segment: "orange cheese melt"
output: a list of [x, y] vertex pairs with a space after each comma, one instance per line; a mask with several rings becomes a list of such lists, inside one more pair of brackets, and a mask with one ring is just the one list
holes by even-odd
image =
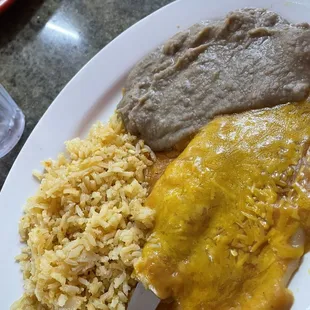
[[171, 163], [157, 182], [145, 204], [157, 210], [156, 224], [153, 233], [144, 248], [142, 256], [134, 268], [139, 279], [156, 292], [163, 299], [172, 297], [180, 309], [290, 309], [293, 299], [286, 287], [289, 277], [298, 266], [298, 262], [305, 251], [305, 235], [309, 235], [310, 229], [310, 174], [308, 148], [310, 141], [310, 103], [282, 105], [278, 107], [216, 118], [201, 130], [178, 158]]

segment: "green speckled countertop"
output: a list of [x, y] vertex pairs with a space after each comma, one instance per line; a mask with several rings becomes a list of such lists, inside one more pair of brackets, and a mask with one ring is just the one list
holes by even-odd
[[26, 118], [26, 125], [24, 133], [19, 143], [10, 153], [0, 160], [0, 190], [15, 159], [26, 140], [40, 118], [57, 95], [66, 84], [79, 70], [82, 66], [110, 41], [127, 28], [142, 18], [172, 1], [168, 0], [78, 0], [16, 0], [15, 4], [6, 12], [0, 16], [0, 81], [22, 109]]

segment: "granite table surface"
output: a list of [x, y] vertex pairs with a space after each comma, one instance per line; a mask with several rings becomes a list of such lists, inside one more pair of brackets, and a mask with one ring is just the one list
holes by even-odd
[[171, 2], [171, 0], [37, 0], [16, 0], [15, 4], [7, 11], [0, 16], [0, 81], [24, 112], [26, 119], [25, 131], [19, 143], [10, 153], [0, 160], [0, 190], [13, 163], [32, 130], [51, 103], [61, 90], [80, 69], [89, 60], [108, 43], [119, 34], [136, 22], [159, 8]]

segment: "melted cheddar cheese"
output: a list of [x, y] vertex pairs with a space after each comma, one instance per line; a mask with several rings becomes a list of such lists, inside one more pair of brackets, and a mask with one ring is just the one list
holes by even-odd
[[282, 105], [274, 108], [254, 111], [228, 116], [218, 117], [203, 128], [189, 144], [179, 157], [169, 164], [163, 175], [159, 178], [145, 204], [157, 210], [156, 223], [153, 233], [144, 248], [142, 257], [134, 267], [139, 279], [154, 291], [162, 299], [172, 297], [180, 309], [290, 309], [293, 299], [286, 287], [289, 277], [298, 265], [298, 261], [305, 252], [304, 234], [309, 235], [310, 222], [309, 159], [307, 152], [310, 140], [310, 103]]

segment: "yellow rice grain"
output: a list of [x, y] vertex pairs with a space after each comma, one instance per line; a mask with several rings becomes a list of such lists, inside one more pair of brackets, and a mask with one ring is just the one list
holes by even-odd
[[133, 136], [126, 133], [118, 116], [114, 115], [108, 124], [97, 123], [92, 128], [87, 138], [83, 140], [77, 138], [66, 142], [67, 155], [60, 154], [57, 159], [44, 161], [44, 173], [34, 172], [41, 184], [37, 194], [29, 199], [25, 208], [25, 213], [20, 222], [20, 236], [25, 245], [17, 259], [23, 272], [25, 292], [21, 299], [14, 303], [10, 309], [38, 310], [43, 309], [83, 309], [87, 310], [104, 309], [125, 310], [131, 289], [137, 284], [132, 276], [133, 265], [140, 256], [142, 247], [154, 222], [154, 211], [144, 205], [148, 190], [144, 177], [145, 168], [153, 164], [155, 157], [150, 148]]

